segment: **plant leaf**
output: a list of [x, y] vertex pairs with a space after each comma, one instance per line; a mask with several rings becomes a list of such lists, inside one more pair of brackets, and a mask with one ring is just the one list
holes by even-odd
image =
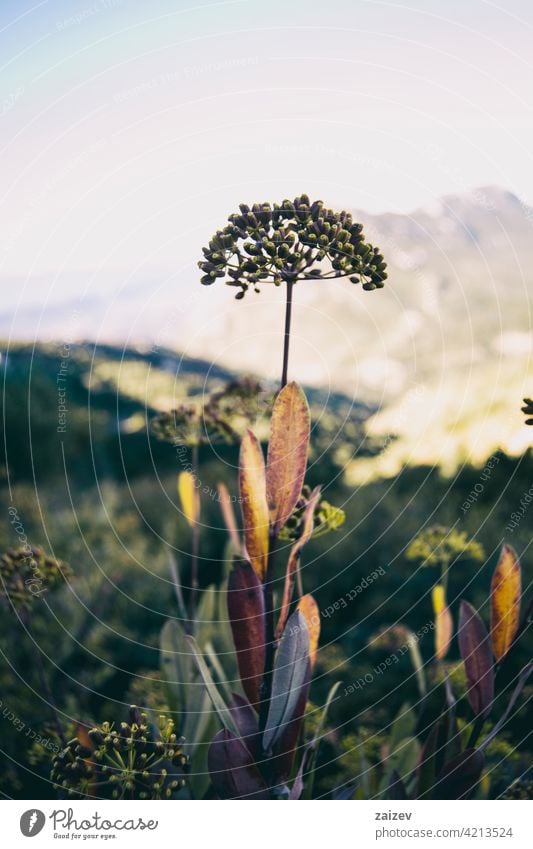
[[320, 630], [320, 614], [318, 606], [312, 595], [306, 593], [299, 601], [297, 605], [297, 609], [303, 616], [306, 622], [309, 634], [309, 659], [312, 671], [315, 665], [318, 649]]
[[467, 601], [462, 601], [460, 606], [458, 639], [460, 651], [464, 664], [468, 684], [467, 694], [470, 705], [475, 715], [480, 716], [488, 714], [492, 705], [494, 694], [494, 671], [492, 655], [487, 631], [481, 618]]
[[230, 711], [219, 692], [213, 680], [209, 669], [195, 640], [192, 636], [188, 635], [184, 638], [190, 647], [201, 677], [212, 703], [221, 723], [225, 728], [229, 728], [238, 737], [238, 729]]
[[301, 689], [305, 684], [309, 674], [309, 635], [305, 619], [299, 611], [295, 611], [289, 619], [281, 640], [276, 656], [273, 670], [271, 699], [263, 736], [263, 750], [269, 753], [292, 719], [300, 697]]
[[[317, 754], [330, 707], [342, 682], [337, 681], [330, 689], [317, 726], [313, 737], [305, 753], [306, 757], [302, 758], [301, 771], [302, 769], [301, 780], [305, 785], [299, 793], [306, 799], [312, 799], [312, 794], [315, 774]], [[304, 770], [305, 772], [305, 783], [304, 780]]]
[[245, 697], [232, 692], [231, 701], [229, 706], [235, 721], [240, 736], [249, 750], [254, 756], [256, 755], [259, 741], [259, 731], [257, 715], [252, 706]]
[[288, 561], [285, 578], [280, 614], [276, 631], [276, 637], [279, 638], [283, 632], [287, 619], [292, 598], [296, 574], [302, 549], [307, 543], [312, 535], [314, 522], [314, 512], [320, 497], [320, 487], [316, 487], [313, 491], [310, 497], [305, 510], [303, 521], [303, 530], [298, 540], [293, 544]]
[[222, 729], [215, 736], [209, 748], [208, 755], [208, 768], [215, 791], [221, 799], [269, 799], [270, 795], [267, 787], [257, 767], [251, 754], [242, 740], [227, 729]]
[[448, 652], [453, 634], [453, 620], [449, 609], [446, 603], [445, 592], [444, 587], [440, 584], [433, 586], [432, 597], [433, 606], [435, 617], [435, 655], [438, 660], [443, 660]]
[[402, 779], [396, 770], [394, 768], [391, 773], [390, 779], [387, 790], [387, 799], [400, 801], [405, 800], [408, 798], [405, 786]]
[[507, 654], [518, 629], [520, 613], [521, 583], [521, 569], [517, 554], [511, 546], [504, 545], [492, 578], [491, 587], [491, 639], [494, 656], [498, 662]]
[[466, 799], [474, 789], [480, 779], [485, 760], [482, 752], [477, 749], [467, 748], [459, 755], [446, 763], [435, 784], [434, 793], [434, 798], [442, 800], [447, 799]]
[[251, 704], [256, 708], [260, 702], [260, 691], [265, 662], [265, 648], [266, 644], [264, 599], [263, 588], [256, 573], [250, 564], [245, 561], [235, 561], [233, 569], [228, 578], [227, 606], [237, 657], [239, 672], [243, 688]]
[[497, 735], [505, 724], [529, 677], [533, 672], [533, 663], [529, 663], [521, 671], [518, 677], [518, 682], [513, 692], [506, 709], [503, 715], [496, 723], [487, 736], [477, 748], [482, 752]]
[[264, 581], [266, 577], [269, 545], [269, 513], [266, 496], [266, 484], [264, 459], [260, 444], [254, 434], [249, 429], [245, 434], [241, 443], [239, 473], [239, 484], [244, 530], [244, 537], [246, 553], [260, 581]]
[[230, 541], [236, 553], [239, 553], [242, 547], [237, 528], [236, 520], [231, 497], [229, 492], [225, 484], [221, 482], [217, 486], [221, 511]]
[[267, 497], [273, 534], [277, 535], [292, 513], [301, 494], [307, 461], [310, 432], [310, 416], [309, 407], [304, 392], [295, 382], [291, 382], [281, 389], [275, 401], [271, 419], [271, 434], [268, 449], [266, 479]]
[[168, 620], [163, 626], [160, 633], [160, 662], [163, 679], [172, 697], [172, 709], [179, 711], [182, 717], [187, 713], [189, 689], [192, 679], [191, 653], [186, 638], [185, 632], [179, 622], [175, 620]]
[[190, 471], [182, 471], [178, 476], [177, 487], [183, 514], [191, 528], [198, 523], [200, 515], [200, 500], [199, 491], [196, 485], [195, 477]]

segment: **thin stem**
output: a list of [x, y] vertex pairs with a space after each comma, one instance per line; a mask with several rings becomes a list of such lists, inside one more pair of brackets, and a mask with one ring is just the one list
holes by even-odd
[[302, 575], [301, 572], [301, 557], [298, 557], [297, 561], [296, 570], [296, 584], [298, 597], [300, 598], [304, 595]]
[[294, 281], [287, 279], [285, 321], [283, 359], [283, 364], [281, 382], [281, 388], [283, 388], [287, 383], [289, 350], [292, 306], [292, 293]]
[[[196, 609], [196, 602], [198, 590], [198, 562], [200, 535], [200, 526], [197, 516], [192, 526], [191, 551], [191, 585], [189, 607], [190, 605], [190, 619], [194, 621]], [[195, 486], [197, 481], [198, 469], [198, 445], [193, 445], [191, 452], [191, 461], [192, 473]]]

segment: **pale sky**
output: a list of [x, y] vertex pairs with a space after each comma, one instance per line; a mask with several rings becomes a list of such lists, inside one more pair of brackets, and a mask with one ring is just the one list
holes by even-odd
[[182, 285], [197, 284], [195, 263], [202, 245], [240, 201], [279, 200], [303, 191], [340, 206], [403, 211], [430, 204], [443, 193], [466, 192], [479, 185], [501, 185], [533, 204], [533, 158], [532, 82], [533, 5], [515, 0], [505, 2], [413, 0], [407, 3], [372, 0], [270, 0], [199, 3], [164, 0], [50, 0], [38, 3], [3, 0], [0, 6], [0, 154], [2, 165], [0, 212], [0, 277], [6, 305], [20, 295], [20, 281], [27, 299], [60, 298], [81, 290], [102, 292], [118, 274], [127, 279], [176, 274]]

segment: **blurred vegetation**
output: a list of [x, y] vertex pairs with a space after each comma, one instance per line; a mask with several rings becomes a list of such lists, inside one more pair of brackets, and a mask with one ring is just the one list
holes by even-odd
[[[189, 455], [155, 438], [149, 424], [155, 416], [218, 391], [234, 375], [185, 359], [169, 353], [74, 346], [42, 346], [19, 346], [2, 355], [5, 385], [3, 394], [4, 456], [0, 461], [0, 494], [5, 521], [0, 524], [0, 553], [21, 545], [42, 546], [52, 557], [69, 564], [73, 576], [33, 600], [31, 629], [4, 598], [0, 626], [0, 747], [4, 754], [0, 792], [19, 798], [53, 797], [49, 756], [59, 747], [53, 713], [43, 692], [36, 656], [39, 651], [67, 733], [81, 720], [91, 726], [125, 714], [130, 702], [148, 710], [173, 712], [160, 679], [159, 634], [167, 618], [180, 615], [169, 568], [169, 550], [177, 560], [185, 588], [190, 568], [189, 529], [179, 507], [175, 481]], [[394, 478], [355, 487], [346, 484], [343, 465], [379, 455], [380, 443], [368, 439], [363, 426], [372, 409], [351, 404], [345, 396], [308, 392], [313, 419], [312, 452], [306, 484], [323, 484], [324, 500], [345, 512], [347, 520], [331, 534], [311, 540], [302, 563], [303, 586], [311, 588], [323, 614], [321, 645], [310, 699], [322, 705], [333, 682], [343, 682], [330, 711], [328, 740], [319, 750], [318, 789], [323, 793], [353, 777], [367, 761], [379, 765], [391, 724], [403, 706], [421, 699], [409, 652], [383, 674], [372, 673], [395, 649], [374, 635], [400, 625], [417, 634], [432, 618], [431, 590], [437, 577], [420, 548], [419, 532], [439, 526], [453, 530], [454, 547], [446, 594], [455, 622], [461, 595], [483, 610], [490, 580], [504, 538], [514, 546], [522, 560], [525, 590], [529, 584], [531, 520], [527, 513], [511, 534], [505, 529], [532, 480], [532, 452], [515, 459], [501, 454], [477, 496], [467, 500], [480, 481], [480, 469], [464, 464], [452, 478], [443, 477], [438, 467], [406, 467]], [[200, 588], [218, 584], [223, 576], [226, 535], [216, 489], [220, 481], [236, 496], [237, 445], [200, 444], [198, 458], [202, 488], [202, 532], [199, 570]], [[525, 706], [486, 752], [496, 767], [484, 791], [490, 798], [501, 794], [517, 778], [527, 779], [531, 761], [531, 721]], [[532, 655], [533, 640], [528, 631], [504, 672], [510, 682]], [[436, 671], [428, 666], [429, 692], [424, 714], [429, 719], [441, 709], [442, 694]], [[58, 376], [65, 362], [65, 431], [58, 420]], [[465, 685], [455, 670], [458, 651], [454, 640], [446, 665], [459, 694]], [[258, 408], [254, 428], [261, 437], [267, 434], [267, 403]], [[486, 551], [483, 559], [457, 556], [465, 541]], [[419, 648], [424, 662], [433, 657], [432, 635], [421, 637]], [[349, 685], [371, 673], [372, 682], [349, 693]], [[527, 703], [533, 688], [527, 685], [522, 703]], [[459, 705], [459, 718], [464, 722], [465, 708]]]

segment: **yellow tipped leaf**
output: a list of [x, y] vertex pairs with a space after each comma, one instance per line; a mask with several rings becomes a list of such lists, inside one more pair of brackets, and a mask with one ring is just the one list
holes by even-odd
[[521, 569], [517, 554], [511, 546], [504, 544], [492, 578], [491, 587], [491, 639], [493, 652], [497, 661], [501, 660], [508, 652], [519, 626], [521, 587]]
[[241, 443], [239, 469], [239, 484], [244, 531], [244, 537], [246, 553], [260, 581], [264, 582], [266, 577], [269, 545], [269, 514], [266, 496], [266, 485], [264, 457], [258, 440], [251, 431], [246, 431]]
[[445, 592], [444, 587], [440, 584], [433, 586], [432, 595], [432, 599], [435, 618], [435, 653], [438, 660], [443, 660], [448, 651], [453, 634], [453, 620], [449, 609], [446, 603]]
[[303, 616], [306, 622], [309, 634], [309, 656], [311, 669], [315, 666], [318, 648], [320, 632], [320, 615], [318, 606], [312, 595], [306, 594], [300, 598], [297, 608]]
[[188, 471], [183, 471], [178, 475], [177, 488], [183, 514], [191, 528], [199, 522], [200, 514], [200, 500], [199, 491], [196, 485], [195, 475]]

